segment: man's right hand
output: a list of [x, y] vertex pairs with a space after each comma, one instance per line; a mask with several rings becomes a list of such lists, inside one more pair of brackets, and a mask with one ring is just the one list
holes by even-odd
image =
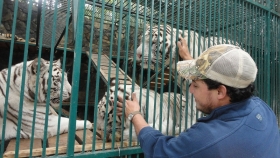
[[179, 49], [179, 53], [180, 57], [184, 60], [191, 60], [193, 59], [191, 55], [190, 54], [187, 43], [185, 39], [181, 37], [179, 37], [179, 42], [178, 40], [177, 45]]
[[131, 95], [131, 99], [133, 100], [126, 100], [120, 96], [118, 96], [118, 100], [117, 104], [118, 108], [118, 114], [121, 114], [121, 110], [124, 108], [122, 106], [124, 101], [125, 106], [125, 114], [127, 118], [129, 114], [136, 111], [140, 111], [140, 106], [135, 92], [134, 91]]

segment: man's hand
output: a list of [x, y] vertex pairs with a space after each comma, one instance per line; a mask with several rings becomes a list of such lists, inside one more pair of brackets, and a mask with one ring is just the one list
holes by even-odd
[[178, 40], [177, 45], [179, 49], [179, 53], [180, 57], [184, 60], [191, 60], [193, 59], [191, 55], [190, 54], [187, 43], [185, 39], [181, 37], [179, 37], [179, 42]]
[[118, 111], [117, 115], [120, 115], [118, 116], [122, 115], [123, 103], [124, 101], [125, 105], [125, 114], [127, 118], [129, 114], [136, 111], [140, 111], [140, 106], [135, 92], [133, 92], [131, 96], [132, 100], [125, 100], [120, 96], [118, 96], [118, 101], [117, 103], [118, 109], [117, 108]]
[[[137, 99], [136, 94], [134, 91], [131, 96], [131, 99], [133, 100], [125, 100], [120, 96], [118, 96], [118, 103], [117, 101], [118, 108], [123, 109], [123, 101], [124, 103], [126, 108], [125, 109], [126, 118], [127, 118], [129, 114], [136, 111], [140, 111], [140, 106]], [[132, 122], [134, 125], [135, 130], [136, 134], [137, 135], [138, 135], [142, 128], [149, 126], [143, 117], [145, 116], [143, 116], [138, 114], [133, 117]]]

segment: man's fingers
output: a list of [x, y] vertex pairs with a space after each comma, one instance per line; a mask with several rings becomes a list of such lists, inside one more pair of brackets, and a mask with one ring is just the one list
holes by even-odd
[[181, 45], [182, 38], [180, 37], [178, 37], [178, 39], [177, 44], [180, 45]]
[[181, 38], [180, 41], [183, 46], [187, 46], [187, 43], [185, 39], [183, 38]]
[[117, 102], [117, 113], [116, 111], [117, 116], [122, 116], [123, 112], [123, 103], [118, 101]]
[[122, 112], [117, 112], [117, 116], [122, 116]]
[[177, 39], [179, 39], [177, 43], [178, 48], [180, 49], [186, 45], [186, 40], [184, 38], [180, 37]]
[[117, 112], [122, 112], [122, 108], [120, 107], [118, 107], [117, 110]]
[[117, 101], [117, 106], [120, 108], [124, 107], [123, 106], [123, 102]]
[[[123, 108], [118, 106], [117, 109], [117, 111], [122, 111]], [[122, 104], [121, 102], [120, 104]]]
[[177, 43], [178, 48], [180, 49], [182, 46], [181, 42], [179, 40]]
[[119, 102], [123, 102], [123, 100], [122, 96], [118, 95], [118, 100]]

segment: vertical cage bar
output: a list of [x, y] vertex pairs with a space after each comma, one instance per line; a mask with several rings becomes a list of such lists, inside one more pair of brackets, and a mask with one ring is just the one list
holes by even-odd
[[[230, 13], [229, 9], [230, 3], [229, 5], [229, 0], [227, 0], [226, 3], [226, 24], [229, 24], [229, 13]], [[226, 43], [229, 43], [229, 29], [230, 28], [226, 27], [226, 33], [225, 37], [226, 39]]]
[[[27, 52], [28, 50], [28, 46], [29, 42], [28, 44], [30, 33], [30, 27], [32, 11], [33, 4], [32, 0], [29, 0], [28, 10], [27, 25], [26, 29], [25, 46], [25, 51], [23, 52]], [[33, 116], [31, 137], [30, 146], [30, 157], [32, 157], [32, 152], [34, 139], [35, 121], [36, 117], [37, 101], [37, 96], [34, 100], [34, 111]], [[34, 94], [38, 94], [38, 89], [39, 77], [39, 73], [37, 73], [36, 78], [36, 93]], [[38, 67], [40, 67], [40, 61], [38, 61]], [[26, 60], [23, 61], [26, 61], [27, 59], [27, 57], [26, 56]], [[40, 53], [39, 56], [41, 55]]]
[[[169, 2], [167, 1], [165, 1], [164, 10], [163, 29], [163, 37], [166, 37], [166, 30], [167, 20], [168, 10], [167, 12]], [[166, 54], [164, 53], [166, 52], [165, 49], [166, 44], [167, 43], [163, 42], [163, 49], [162, 53], [163, 52], [161, 64], [161, 78], [164, 78], [165, 58]], [[163, 84], [161, 84], [160, 95], [160, 100], [163, 100]], [[162, 127], [160, 124], [159, 129], [161, 131], [162, 131]], [[162, 113], [162, 108], [160, 108], [160, 113]], [[160, 115], [160, 120], [162, 120], [162, 115]], [[168, 119], [169, 117], [169, 111], [167, 115]], [[162, 103], [161, 102], [160, 107], [162, 107]], [[169, 110], [169, 104], [168, 106], [168, 112]], [[166, 130], [167, 134], [169, 133]], [[161, 83], [163, 83], [162, 80]]]
[[[147, 0], [145, 0], [144, 5], [144, 13], [142, 12], [144, 18], [143, 21], [144, 24], [143, 29], [143, 36], [141, 40], [142, 40], [142, 50], [141, 48], [142, 52], [140, 53], [144, 54], [145, 40], [145, 34], [144, 34], [147, 28], [146, 29], [147, 11]], [[144, 69], [145, 68], [141, 67], [140, 78], [140, 83], [139, 83], [140, 85], [138, 86], [143, 87], [143, 81], [144, 73]], [[142, 102], [142, 95], [140, 95], [139, 98], [139, 103], [141, 106]], [[142, 63], [141, 61], [141, 64], [145, 64], [143, 62], [144, 56], [142, 56], [141, 59]], [[142, 87], [140, 90], [140, 94], [142, 94]], [[147, 120], [146, 117], [145, 119]], [[149, 52], [150, 54], [150, 51]]]
[[[22, 115], [24, 100], [24, 92], [26, 76], [26, 73], [24, 73], [26, 69], [26, 65], [27, 57], [28, 53], [26, 47], [27, 47], [27, 43], [25, 42], [24, 60], [23, 67], [22, 79], [20, 91], [20, 96], [19, 109], [18, 113], [19, 113], [18, 117], [18, 121], [17, 126], [18, 124], [17, 131], [16, 142], [15, 153], [15, 157], [18, 157], [19, 153], [20, 136], [21, 126], [22, 119]], [[14, 19], [12, 20], [15, 20], [17, 19], [18, 1], [15, 2], [14, 12], [15, 10]], [[12, 33], [14, 37], [15, 35], [16, 25], [15, 21], [13, 21], [13, 29]], [[9, 80], [8, 82], [10, 82]]]
[[[182, 1], [184, 2], [183, 5], [183, 32], [182, 34], [184, 38], [185, 36], [185, 31], [189, 31], [185, 29], [186, 17], [186, 1]], [[188, 111], [189, 113], [188, 108], [186, 108], [185, 111], [185, 123], [184, 127], [187, 128], [188, 126]], [[187, 84], [185, 85], [183, 85], [184, 80], [183, 79], [182, 77], [179, 82], [180, 82], [180, 85], [185, 86], [186, 90], [188, 92], [188, 88]], [[180, 97], [181, 99], [183, 95], [184, 97], [182, 90], [185, 88], [183, 87], [181, 88], [180, 89]], [[185, 96], [186, 101], [186, 105], [184, 106], [188, 106], [188, 103], [187, 105], [189, 97]], [[176, 64], [175, 70], [177, 73], [177, 66]], [[179, 77], [178, 75], [174, 77]], [[181, 132], [181, 128], [180, 126], [180, 130]], [[185, 93], [187, 94], [188, 94], [188, 93]], [[185, 130], [184, 128], [183, 130]]]
[[[218, 23], [217, 24], [218, 26], [216, 30], [218, 31], [215, 33], [213, 33], [213, 37], [214, 36], [216, 35], [218, 38], [221, 37], [220, 32], [221, 30], [223, 33], [224, 28], [223, 26], [221, 27], [220, 19], [222, 19], [222, 25], [224, 25], [224, 13], [225, 15], [224, 10], [224, 8], [221, 8], [221, 4], [220, 0], [218, 0], [218, 7], [217, 5], [218, 9], [218, 13], [221, 13], [221, 14], [220, 14], [216, 15], [218, 16], [217, 19]], [[218, 39], [217, 44], [220, 44], [220, 40], [219, 41]], [[215, 43], [214, 39], [215, 39], [214, 37], [213, 42]], [[221, 15], [222, 13], [222, 16], [221, 18]], [[224, 39], [223, 36], [222, 39]], [[220, 10], [222, 9], [223, 11]], [[223, 29], [220, 29], [221, 28]]]
[[[57, 1], [55, 1], [54, 8], [54, 12], [52, 28], [51, 43], [50, 61], [49, 69], [49, 71], [50, 69], [48, 78], [51, 78], [52, 74], [52, 70], [53, 64], [52, 66], [54, 55], [54, 49], [56, 37], [57, 19]], [[46, 156], [47, 139], [48, 137], [48, 125], [49, 117], [47, 114], [45, 118], [44, 130], [43, 145], [43, 149], [42, 156]], [[51, 86], [52, 80], [48, 80], [48, 84], [47, 97], [46, 105], [50, 105], [50, 100]], [[46, 113], [50, 112], [49, 111], [49, 106], [46, 106]]]
[[[41, 58], [43, 46], [43, 36], [45, 20], [44, 21], [45, 17], [46, 3], [44, 0], [43, 7], [38, 7], [41, 9], [38, 9], [40, 13], [41, 12], [43, 13], [37, 14], [41, 16], [40, 18], [37, 18], [37, 20], [41, 20], [40, 24], [42, 24], [36, 27], [41, 28], [36, 30], [39, 31], [40, 31], [39, 36], [38, 38], [37, 36], [36, 44], [37, 46], [38, 42], [37, 40], [39, 40], [38, 58], [38, 65], [37, 69], [39, 70], [41, 65]], [[32, 141], [30, 143], [30, 157], [32, 157], [32, 153], [33, 143], [35, 128], [35, 124], [33, 124], [32, 129], [32, 135], [31, 137]], [[39, 88], [38, 83], [39, 85], [39, 77], [40, 73], [39, 72], [36, 76], [36, 89], [35, 94], [38, 94]], [[37, 97], [34, 102], [34, 112], [35, 110], [33, 117], [33, 122], [35, 122], [36, 118]], [[43, 148], [42, 156], [45, 152], [45, 148]], [[43, 5], [41, 1], [37, 2], [40, 3], [39, 6]], [[46, 104], [48, 104], [47, 102]]]
[[[70, 1], [67, 1], [67, 10], [65, 26], [65, 36], [66, 38], [64, 40], [63, 55], [62, 68], [63, 72], [65, 72], [66, 58], [67, 49], [68, 39], [68, 32], [69, 26], [68, 26], [70, 19], [70, 8], [71, 4]], [[60, 95], [60, 100], [58, 114], [58, 124], [56, 136], [56, 144], [59, 144], [60, 136], [60, 127], [61, 123], [62, 107], [62, 103], [63, 97], [64, 96]], [[61, 85], [60, 94], [63, 94], [64, 83], [65, 73], [62, 73], [62, 81]], [[55, 154], [57, 157], [58, 153], [59, 147], [60, 146], [56, 145]], [[84, 135], [85, 137], [85, 134]]]
[[[176, 31], [176, 37], [175, 44], [177, 49], [177, 47], [177, 42], [179, 38], [180, 34], [179, 36], [179, 25], [184, 25], [184, 23], [182, 24], [180, 24], [180, 17], [181, 19], [180, 11], [181, 1], [178, 1], [177, 6], [177, 13], [176, 24], [177, 22]], [[178, 82], [181, 82], [180, 85], [183, 86], [181, 78], [179, 81], [178, 78], [179, 76], [175, 73], [174, 80], [174, 91], [173, 96], [174, 94], [174, 101], [173, 99], [174, 105], [175, 108], [177, 105], [176, 99], [177, 100], [176, 94], [178, 90], [177, 89]], [[176, 56], [174, 61], [172, 62], [175, 62], [175, 72], [176, 72], [177, 72], [177, 64], [176, 64], [179, 60], [179, 55], [178, 51], [176, 48], [175, 51], [174, 55]], [[182, 108], [183, 104], [182, 99], [182, 93], [180, 93], [180, 98], [179, 105], [180, 107], [178, 112], [182, 117]], [[182, 119], [180, 116], [179, 121], [179, 132], [181, 132], [182, 126]], [[172, 83], [170, 77], [169, 85], [173, 84]], [[183, 6], [185, 5], [185, 1], [183, 1]], [[176, 120], [174, 121], [174, 125], [176, 125]], [[174, 73], [172, 74], [170, 71], [170, 76], [173, 75]], [[185, 10], [183, 10], [183, 13], [185, 13]], [[187, 128], [187, 126], [183, 126], [186, 128]], [[170, 94], [169, 92], [169, 96], [170, 98]], [[185, 105], [183, 106], [187, 106], [189, 105]], [[172, 67], [172, 65], [169, 66]], [[172, 70], [171, 67], [170, 70]], [[174, 118], [176, 119], [176, 117]]]
[[210, 3], [208, 15], [209, 15], [208, 18], [208, 40], [207, 38], [208, 42], [208, 45], [206, 47], [208, 48], [210, 45], [210, 38], [212, 27], [211, 18], [212, 20], [212, 0], [208, 0], [211, 1], [208, 3]]
[[[84, 120], [86, 120], [87, 120], [88, 116], [89, 97], [90, 91], [90, 86], [91, 68], [92, 64], [91, 60], [92, 54], [92, 46], [94, 35], [94, 24], [95, 20], [94, 16], [92, 16], [91, 19], [90, 37], [90, 42], [89, 40], [90, 45], [88, 59], [88, 65], [87, 69], [88, 75], [87, 73], [86, 89], [85, 106], [85, 111]], [[83, 140], [82, 153], [86, 152], [85, 151], [86, 140], [87, 130], [84, 130], [83, 133]], [[94, 123], [93, 132], [93, 134], [92, 139], [93, 137], [92, 145], [92, 149], [95, 143], [96, 137], [96, 123]], [[95, 3], [93, 0], [92, 6], [92, 10], [91, 15], [93, 15], [94, 15], [95, 11]], [[84, 127], [86, 127], [86, 121], [84, 123]], [[93, 113], [96, 113], [96, 110], [94, 110], [95, 112]], [[84, 4], [87, 5], [87, 4], [88, 3]]]
[[[158, 87], [159, 89], [157, 82], [158, 84], [158, 76], [159, 76], [157, 72], [165, 73], [164, 72], [160, 67], [159, 69], [159, 62], [156, 62], [155, 69], [156, 74], [155, 81], [155, 86], [154, 91], [156, 91], [157, 93]], [[163, 25], [161, 25], [161, 20], [162, 20], [161, 16], [159, 16], [157, 27], [159, 28]], [[162, 2], [160, 0], [159, 5], [159, 13], [161, 13], [162, 6]], [[156, 58], [159, 59], [159, 49], [157, 49], [156, 52]], [[156, 118], [156, 111], [154, 111], [153, 114], [153, 120], [157, 119]], [[154, 101], [154, 108], [155, 110], [157, 100], [155, 98]], [[160, 37], [158, 35], [156, 43], [159, 44]], [[163, 121], [161, 121], [159, 126], [159, 130], [162, 131], [162, 127], [161, 122]], [[158, 28], [157, 33], [160, 34], [160, 29], [159, 30]], [[159, 109], [160, 113], [162, 112], [162, 108]], [[160, 87], [162, 87], [162, 80], [161, 78], [161, 83]], [[162, 97], [162, 93], [161, 92], [160, 97]], [[160, 114], [160, 121], [162, 117]]]
[[[92, 15], [91, 26], [90, 43], [89, 58], [88, 60], [90, 64], [91, 62], [91, 57], [93, 53], [92, 46], [93, 39], [94, 37], [93, 33], [95, 21], [95, 16], [94, 16], [97, 11], [96, 2], [97, 1], [93, 0], [92, 6], [92, 10], [91, 15]], [[92, 151], [95, 152], [96, 136], [97, 130], [97, 118], [98, 112], [97, 107], [98, 107], [96, 102], [95, 101], [94, 112], [93, 120], [94, 124], [93, 128], [92, 145]], [[107, 108], [108, 106], [108, 95], [106, 99], [107, 100], [106, 105]], [[106, 125], [103, 126], [105, 127], [104, 130], [105, 131], [104, 135], [106, 135]], [[103, 145], [102, 151], [105, 147], [104, 142]], [[89, 63], [88, 68], [89, 70], [90, 65]], [[108, 110], [106, 107], [106, 114]], [[103, 118], [106, 120], [107, 120], [107, 117]], [[109, 71], [110, 73], [110, 68], [112, 67], [109, 67]], [[97, 68], [97, 74], [99, 70]], [[89, 80], [89, 74], [87, 79]], [[110, 78], [108, 76], [109, 80], [110, 82]], [[105, 143], [104, 139], [103, 140]], [[109, 64], [110, 66], [110, 63]]]
[[[270, 94], [271, 96], [271, 85], [270, 80], [271, 82], [271, 76], [270, 72], [271, 64], [270, 59], [271, 61], [271, 51], [270, 47], [271, 33], [271, 22], [272, 16], [270, 11], [269, 10], [266, 14], [266, 30], [267, 37], [265, 45], [266, 49], [265, 47], [266, 54], [265, 61], [266, 69], [265, 73], [267, 74], [265, 75], [266, 81], [266, 85], [269, 85], [267, 86], [266, 87], [265, 99], [268, 105], [271, 105]], [[270, 0], [268, 0], [267, 3], [267, 4], [270, 8], [271, 6]]]
[[[122, 40], [121, 38], [122, 36], [122, 30], [123, 20], [122, 18], [124, 5], [124, 1], [122, 0], [120, 2], [120, 12], [119, 14], [120, 18], [118, 22], [118, 37], [117, 41], [118, 45], [117, 51], [116, 74], [116, 82], [114, 96], [114, 109], [117, 109], [117, 98], [118, 94], [117, 93], [118, 91], [119, 81], [120, 59], [121, 44]], [[116, 110], [114, 110], [113, 126], [112, 129], [113, 129], [112, 132], [113, 133], [112, 138], [112, 146], [111, 148], [113, 149], [115, 145], [115, 134], [114, 134], [116, 131], [115, 126], [116, 128]], [[100, 42], [101, 44], [102, 40], [100, 37]]]
[[[113, 37], [115, 25], [115, 15], [116, 17], [115, 8], [115, 1], [111, 2], [113, 3], [112, 20], [111, 31], [110, 43], [114, 43], [113, 42]], [[108, 95], [110, 91], [110, 86], [107, 86], [106, 94], [107, 92], [106, 101], [106, 108], [105, 113], [107, 114], [108, 112], [108, 107], [110, 100], [110, 95]], [[108, 85], [110, 84], [111, 80], [111, 70], [112, 60], [109, 60], [108, 78]], [[107, 121], [105, 121], [104, 124], [104, 133], [105, 137], [107, 134]], [[105, 138], [104, 136], [103, 141], [102, 150], [105, 150], [106, 137]], [[109, 59], [112, 59], [112, 44], [110, 46]], [[96, 120], [97, 110], [97, 108], [95, 108], [96, 114], [93, 119]], [[109, 115], [105, 115], [104, 120], [108, 120], [108, 116]], [[94, 132], [94, 137], [96, 138], [95, 134]], [[92, 148], [95, 150], [95, 147]], [[94, 145], [96, 143], [93, 143], [93, 144]], [[93, 128], [96, 129], [96, 127]], [[100, 49], [99, 47], [98, 50]], [[93, 141], [95, 142], [96, 140]], [[93, 121], [95, 122], [97, 121]]]
[[[276, 67], [276, 57], [277, 59], [276, 55], [274, 47], [275, 47], [275, 39], [273, 38], [269, 39], [271, 40], [271, 69], [271, 73], [273, 74], [277, 74]], [[271, 88], [271, 94], [269, 99], [271, 100], [271, 106], [273, 111], [276, 111], [275, 100], [275, 95], [276, 97], [275, 91], [275, 87], [277, 84], [275, 80], [276, 76], [275, 77], [271, 77], [271, 83], [270, 81], [271, 85], [270, 84]], [[271, 30], [270, 28], [271, 34], [272, 34], [276, 35], [277, 38], [277, 35], [275, 28], [274, 21], [276, 20], [274, 16], [272, 16], [271, 23]]]
[[[136, 7], [135, 25], [134, 43], [133, 46], [134, 46], [133, 49], [133, 59], [136, 59], [136, 53], [135, 53], [137, 49], [138, 38], [137, 40], [139, 29], [139, 24], [137, 19], [139, 19], [139, 0], [137, 0]], [[132, 83], [135, 83], [136, 71], [136, 60], [133, 60], [133, 70], [132, 79]], [[132, 84], [132, 91], [134, 91], [135, 85], [136, 84]], [[161, 2], [160, 3], [161, 5]]]
[[[276, 38], [276, 46], [275, 50], [276, 48], [277, 58], [277, 76], [276, 80], [279, 81], [280, 79], [280, 56], [279, 58], [280, 54], [280, 47], [279, 49], [280, 45], [280, 17], [277, 17], [276, 24], [277, 35], [275, 35], [279, 38]], [[278, 97], [276, 97], [277, 101], [277, 114], [278, 122], [278, 126], [280, 126], [280, 98]], [[277, 81], [277, 85], [276, 87], [277, 91], [277, 95], [275, 96], [280, 96], [280, 92], [279, 91], [280, 87], [280, 83], [278, 82]]]
[[[215, 18], [217, 18], [216, 15], [216, 10], [217, 8], [216, 7], [217, 3], [216, 5], [216, 0], [214, 0], [213, 5], [213, 12], [214, 10], [213, 14], [214, 12], [213, 17], [214, 20], [213, 25], [213, 32], [211, 32], [210, 36], [212, 36], [213, 40], [212, 38], [213, 42], [211, 45], [214, 45], [215, 41], [215, 33], [216, 35], [215, 29], [216, 31], [219, 26], [218, 25], [216, 29], [216, 20], [220, 20]], [[211, 42], [210, 40], [209, 42]]]
[[[176, 38], [176, 32], [174, 32], [174, 21], [176, 20], [174, 16], [175, 16], [174, 12], [176, 12], [175, 9], [175, 5], [176, 5], [173, 0], [171, 4], [172, 5], [171, 14], [171, 39], [169, 40], [173, 41], [174, 38]], [[168, 88], [168, 96], [167, 100], [169, 109], [168, 110], [168, 114], [170, 110], [172, 110], [170, 106], [172, 104], [171, 101], [172, 98], [170, 96], [172, 92], [171, 91], [171, 85], [172, 75], [171, 71], [168, 72], [169, 77]], [[173, 68], [172, 67], [173, 57], [172, 47], [176, 47], [173, 44], [173, 42], [171, 42], [169, 50], [170, 54], [169, 55], [169, 69]], [[174, 108], [176, 111], [176, 106], [173, 106], [173, 112], [171, 116], [173, 116], [172, 121], [173, 122], [172, 133], [168, 133], [169, 129], [169, 125], [166, 130], [167, 134], [175, 135], [175, 129], [174, 127], [176, 123], [174, 122], [174, 118], [176, 119], [175, 115], [173, 114], [175, 113]], [[170, 120], [171, 118], [169, 115], [167, 125], [172, 122]], [[180, 3], [180, 0], [175, 2], [179, 3], [177, 5]], [[161, 80], [161, 81], [163, 85], [163, 77]], [[177, 84], [176, 80], [175, 83], [176, 84]], [[162, 95], [161, 93], [162, 97], [165, 97]], [[162, 110], [162, 105], [161, 108]], [[176, 89], [176, 86], [175, 87]], [[175, 100], [175, 97], [174, 98]]]
[[2, 16], [3, 12], [2, 14], [3, 8], [3, 0], [0, 0], [0, 24], [2, 24]]
[[[238, 43], [237, 42], [237, 36], [236, 38], [238, 27], [237, 29], [236, 21], [237, 23], [236, 19], [238, 18], [233, 18], [234, 28], [234, 32], [233, 30], [234, 34], [233, 36], [234, 44]], [[238, 5], [237, 0], [234, 0], [235, 4], [234, 2], [234, 12], [233, 10], [234, 14], [233, 17], [237, 17], [238, 13], [237, 15], [238, 11], [237, 6], [237, 3]]]
[[[128, 14], [126, 14], [126, 19], [125, 23], [126, 21], [125, 29], [126, 27], [125, 32], [125, 41], [128, 41], [126, 42], [125, 43], [125, 49], [124, 47], [125, 55], [124, 61], [125, 65], [124, 72], [125, 72], [124, 81], [124, 88], [126, 91], [127, 74], [126, 76], [128, 68], [127, 62], [128, 64], [128, 57], [130, 41], [130, 28], [131, 24], [130, 26], [131, 10], [131, 3], [129, 0], [128, 5]], [[127, 146], [131, 147], [132, 143], [132, 138], [131, 140], [132, 136], [131, 137], [132, 133], [132, 126], [133, 126], [131, 123], [131, 128], [129, 129], [131, 129], [129, 133], [130, 133], [129, 145]], [[124, 114], [124, 109], [123, 111], [122, 120], [122, 124], [124, 124], [124, 121], [126, 116]], [[123, 97], [124, 98], [125, 98], [125, 94], [126, 92], [125, 90]], [[123, 148], [123, 142], [121, 144], [121, 148]], [[122, 137], [122, 141], [123, 139], [123, 131], [121, 137]]]
[[[8, 67], [7, 83], [5, 91], [6, 96], [5, 99], [4, 107], [3, 124], [2, 131], [1, 146], [1, 150], [0, 154], [4, 153], [5, 137], [6, 130], [7, 114], [8, 105], [9, 91], [11, 75], [11, 69], [13, 56], [15, 35], [16, 24], [17, 14], [17, 9], [16, 10], [14, 13], [12, 27], [12, 36], [10, 44], [10, 51]], [[18, 8], [18, 0], [16, 0], [14, 3], [14, 8], [17, 8]], [[2, 9], [3, 7], [3, 0], [1, 3]], [[18, 152], [14, 154], [18, 155]], [[20, 147], [16, 146], [17, 149]], [[2, 12], [0, 10], [1, 14], [2, 15]], [[2, 20], [0, 20], [1, 22], [2, 25]], [[2, 18], [2, 16], [1, 16], [0, 18]], [[19, 141], [18, 139], [17, 142]]]
[[70, 104], [71, 102], [70, 110], [68, 138], [67, 155], [68, 156], [73, 156], [74, 154], [75, 137], [76, 125], [77, 109], [78, 101], [79, 81], [80, 72], [81, 60], [82, 48], [83, 30], [84, 18], [85, 4], [85, 0], [79, 0], [77, 8], [77, 12], [79, 13], [77, 17], [77, 28], [75, 38], [75, 43], [74, 54], [75, 52], [73, 67], [72, 88], [71, 95], [72, 93]]

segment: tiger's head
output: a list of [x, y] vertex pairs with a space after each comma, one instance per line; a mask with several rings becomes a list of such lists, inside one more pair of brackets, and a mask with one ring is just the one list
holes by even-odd
[[[172, 56], [171, 64], [175, 58], [176, 40], [176, 29], [171, 28], [169, 25], [166, 25], [166, 29], [164, 31], [164, 26], [160, 24], [159, 28], [158, 26], [153, 26], [150, 33], [150, 27], [148, 25], [145, 32], [142, 37], [140, 44], [137, 49], [136, 54], [137, 52], [136, 59], [139, 63], [140, 61], [143, 68], [149, 68], [154, 70], [157, 63], [158, 63], [158, 67], [162, 67], [162, 63], [165, 66], [169, 65], [170, 61], [170, 56]], [[149, 47], [150, 39], [150, 35], [151, 33], [151, 47]], [[150, 66], [150, 68], [148, 64], [149, 62], [149, 57], [151, 62]], [[177, 30], [179, 31], [179, 37], [182, 32], [181, 30]], [[164, 33], [165, 31], [165, 35], [164, 37]]]
[[[35, 99], [36, 89], [36, 81], [37, 73], [39, 73], [39, 79], [38, 92], [37, 96], [38, 102], [46, 102], [47, 98], [48, 88], [48, 83], [49, 79], [51, 80], [50, 89], [50, 102], [54, 104], [55, 104], [59, 103], [60, 99], [60, 92], [62, 87], [63, 87], [62, 96], [62, 100], [65, 100], [70, 98], [71, 92], [71, 86], [68, 80], [66, 72], [64, 72], [61, 68], [61, 64], [60, 60], [57, 60], [52, 63], [52, 68], [50, 71], [50, 62], [41, 58], [40, 65], [40, 69], [38, 72], [38, 59], [36, 58], [29, 64], [28, 69], [28, 79], [27, 83], [28, 89], [28, 94], [32, 97], [30, 98]], [[64, 80], [62, 80], [62, 76], [64, 73]], [[49, 73], [51, 73], [51, 78], [49, 78]]]

